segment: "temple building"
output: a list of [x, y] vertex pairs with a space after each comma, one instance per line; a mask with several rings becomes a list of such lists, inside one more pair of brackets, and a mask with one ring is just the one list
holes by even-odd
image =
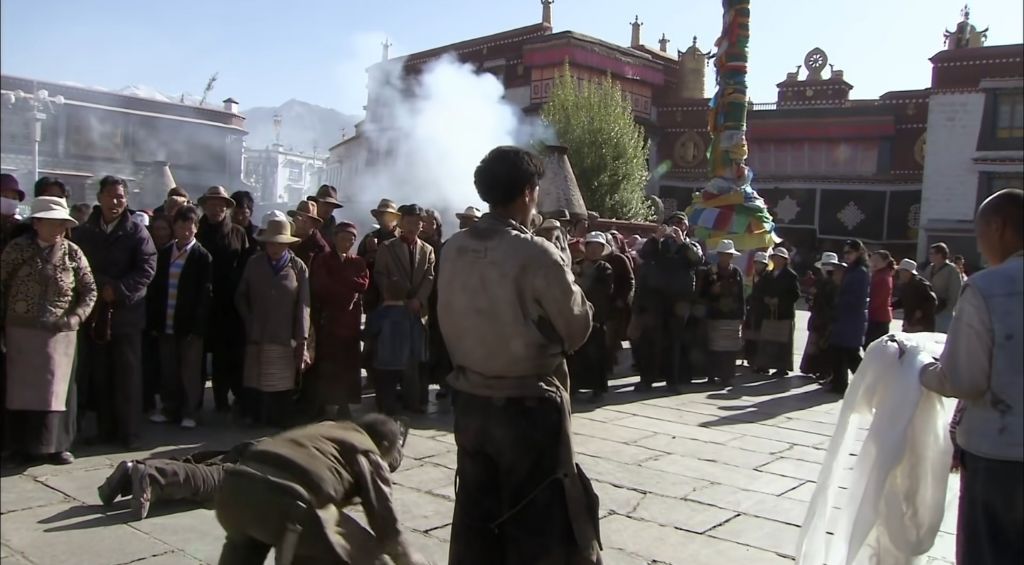
[[[748, 120], [749, 163], [755, 174], [753, 185], [764, 198], [777, 223], [780, 235], [806, 262], [821, 251], [838, 249], [846, 238], [860, 238], [873, 247], [886, 247], [897, 256], [925, 258], [920, 246], [936, 238], [948, 238], [957, 252], [975, 258], [974, 244], [953, 239], [965, 235], [976, 202], [983, 192], [1020, 181], [1021, 45], [984, 47], [984, 32], [973, 27], [966, 9], [955, 31], [947, 33], [946, 49], [932, 57], [933, 83], [917, 90], [887, 92], [875, 99], [851, 98], [855, 80], [831, 63], [824, 48], [812, 47], [801, 64], [777, 84], [777, 101], [751, 105]], [[542, 0], [542, 22], [415, 53], [393, 60], [386, 55], [368, 71], [372, 76], [400, 64], [404, 78], [420, 75], [427, 64], [448, 53], [497, 78], [505, 88], [505, 99], [528, 114], [536, 114], [547, 100], [557, 74], [568, 64], [570, 75], [580, 82], [610, 76], [630, 99], [637, 123], [643, 126], [650, 144], [650, 165], [666, 171], [650, 188], [662, 199], [666, 212], [686, 208], [708, 179], [706, 152], [711, 140], [707, 127], [709, 93], [704, 91], [710, 53], [694, 37], [685, 50], [669, 51], [670, 40], [663, 33], [656, 48], [642, 43], [643, 21], [634, 16], [628, 47], [571, 31], [553, 31], [551, 0]], [[348, 158], [362, 166], [374, 158], [358, 150], [359, 134], [332, 148], [332, 158], [346, 148]], [[952, 124], [946, 113], [954, 112], [972, 125], [954, 135], [938, 133], [944, 147], [937, 150], [934, 130]], [[388, 109], [371, 82], [366, 109], [368, 121]], [[350, 178], [347, 163], [339, 160], [342, 178]], [[931, 107], [938, 102], [940, 115], [933, 117]], [[951, 176], [944, 169], [956, 166], [958, 172]], [[942, 154], [926, 161], [926, 152]], [[941, 191], [957, 191], [956, 199]]]
[[34, 122], [38, 114], [15, 94], [45, 92], [52, 98], [62, 97], [62, 103], [50, 106], [43, 116], [38, 151], [38, 174], [58, 177], [69, 187], [72, 202], [94, 202], [98, 178], [110, 174], [129, 179], [130, 206], [140, 209], [155, 207], [163, 201], [171, 178], [197, 198], [211, 185], [221, 185], [233, 188], [241, 186], [243, 137], [247, 134], [237, 101], [229, 97], [219, 106], [198, 105], [54, 82], [2, 75], [0, 85], [5, 93], [0, 130], [0, 169], [17, 176], [22, 186], [31, 189], [33, 182]]

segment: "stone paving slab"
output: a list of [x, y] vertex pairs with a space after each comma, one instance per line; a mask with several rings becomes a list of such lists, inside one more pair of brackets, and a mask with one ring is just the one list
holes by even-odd
[[[592, 480], [599, 495], [605, 562], [610, 565], [723, 564], [760, 565], [792, 562], [796, 539], [842, 403], [805, 376], [773, 378], [744, 371], [730, 389], [698, 383], [673, 396], [662, 385], [643, 393], [630, 392], [636, 378], [616, 379], [604, 400], [596, 405], [583, 396], [573, 402], [577, 459]], [[146, 448], [130, 455], [84, 447], [73, 466], [41, 466], [0, 478], [0, 559], [4, 564], [59, 565], [63, 563], [179, 565], [216, 562], [224, 536], [212, 511], [186, 505], [155, 506], [145, 522], [129, 522], [128, 502], [120, 501], [109, 509], [99, 506], [94, 489], [120, 459], [185, 453], [198, 448], [227, 448], [242, 440], [266, 435], [268, 430], [236, 427], [224, 415], [208, 413], [200, 429], [189, 431], [146, 424]], [[457, 459], [449, 407], [432, 405], [431, 414], [414, 417], [402, 469], [394, 475], [394, 498], [399, 516], [414, 546], [438, 565], [447, 562], [454, 497], [454, 473]], [[954, 476], [949, 483], [945, 519], [935, 546], [923, 562], [942, 565], [953, 562], [958, 479]], [[852, 455], [842, 457], [840, 484], [848, 480], [860, 442], [854, 442]], [[805, 342], [806, 333], [798, 331], [797, 344]], [[359, 507], [351, 513], [365, 524]], [[627, 366], [617, 374], [628, 376]]]

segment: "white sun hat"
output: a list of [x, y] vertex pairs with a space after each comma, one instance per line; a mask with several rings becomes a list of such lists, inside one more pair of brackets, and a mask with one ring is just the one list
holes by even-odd
[[607, 255], [611, 250], [611, 248], [604, 233], [596, 231], [587, 234], [584, 239], [584, 245], [592, 243], [598, 243], [604, 246], [604, 251], [603, 255]]
[[758, 262], [764, 264], [768, 264], [769, 261], [767, 253], [763, 252], [756, 252], [753, 259], [754, 262]]
[[722, 254], [741, 255], [741, 252], [736, 251], [734, 243], [732, 240], [724, 239], [719, 242], [717, 247], [714, 252], [717, 254]]
[[31, 205], [30, 219], [39, 219], [62, 220], [68, 223], [70, 228], [79, 224], [70, 214], [66, 199], [59, 197], [40, 196], [34, 199]]
[[904, 270], [914, 274], [918, 273], [917, 272], [917, 263], [910, 259], [904, 259], [900, 261], [897, 270]]

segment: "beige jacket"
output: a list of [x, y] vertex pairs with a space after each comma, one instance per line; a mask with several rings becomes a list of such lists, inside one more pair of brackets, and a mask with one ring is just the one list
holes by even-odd
[[258, 253], [249, 259], [235, 296], [235, 305], [245, 324], [246, 338], [249, 343], [291, 345], [308, 340], [310, 327], [310, 296], [307, 267], [293, 254], [288, 265], [280, 274], [275, 276], [266, 253]]
[[382, 244], [377, 253], [374, 266], [373, 280], [383, 299], [385, 283], [390, 280], [397, 280], [404, 287], [406, 299], [417, 299], [422, 306], [421, 313], [426, 317], [428, 300], [433, 289], [435, 273], [435, 258], [433, 250], [430, 245], [418, 239], [415, 245], [414, 263], [410, 263], [409, 245], [398, 237]]
[[938, 305], [935, 312], [936, 316], [955, 310], [960, 297], [963, 284], [963, 279], [960, 272], [953, 263], [948, 262], [938, 265], [930, 265], [921, 273], [923, 277], [930, 282], [938, 300]]
[[445, 244], [438, 290], [438, 314], [440, 326], [455, 369], [448, 381], [457, 389], [484, 396], [501, 397], [540, 394], [539, 383], [564, 370], [563, 362], [566, 355], [582, 346], [591, 331], [592, 308], [577, 285], [561, 254], [550, 242], [532, 235], [518, 223], [487, 213], [477, 224], [452, 236]]

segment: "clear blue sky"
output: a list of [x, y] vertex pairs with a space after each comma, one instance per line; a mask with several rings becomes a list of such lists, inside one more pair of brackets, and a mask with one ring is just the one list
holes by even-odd
[[[148, 0], [2, 0], [0, 71], [5, 73], [114, 89], [130, 84], [150, 86], [169, 94], [200, 94], [210, 73], [221, 73], [212, 97], [219, 100], [232, 95], [245, 107], [277, 105], [292, 97], [357, 114], [365, 102], [365, 67], [380, 58], [380, 43], [386, 35], [393, 42], [392, 55], [405, 54], [540, 21], [540, 0], [384, 0], [366, 1], [312, 0], [273, 1], [265, 0], [175, 0], [167, 3]], [[750, 93], [754, 101], [774, 101], [776, 84], [798, 65], [808, 50], [819, 45], [854, 88], [853, 97], [874, 98], [885, 91], [928, 87], [930, 77], [929, 57], [942, 48], [942, 32], [959, 22], [962, 0], [754, 0], [752, 4]], [[630, 41], [630, 23], [636, 13], [644, 23], [643, 42], [654, 47], [663, 32], [671, 39], [670, 50], [687, 47], [695, 34], [701, 47], [709, 50], [721, 27], [721, 4], [715, 0], [555, 0], [554, 30], [574, 30], [624, 45]], [[971, 4], [971, 20], [980, 28], [991, 27], [988, 45], [1022, 43], [1024, 11], [1021, 0], [978, 0]]]

